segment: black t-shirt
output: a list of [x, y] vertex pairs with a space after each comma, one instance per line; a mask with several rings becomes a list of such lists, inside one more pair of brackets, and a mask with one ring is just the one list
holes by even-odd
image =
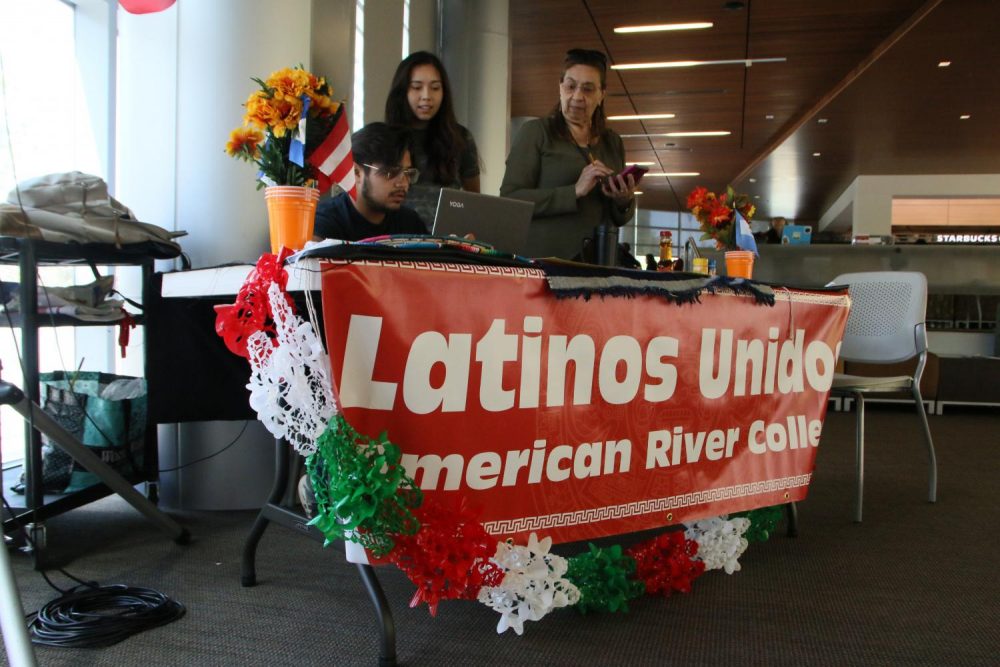
[[320, 202], [317, 207], [314, 233], [319, 237], [352, 241], [356, 241], [376, 236], [396, 234], [426, 234], [427, 231], [416, 212], [404, 206], [397, 211], [388, 212], [381, 224], [374, 224], [368, 221], [358, 212], [347, 193], [343, 193]]

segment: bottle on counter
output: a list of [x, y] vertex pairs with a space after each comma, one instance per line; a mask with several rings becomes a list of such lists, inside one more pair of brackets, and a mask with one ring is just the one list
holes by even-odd
[[657, 265], [657, 271], [672, 271], [674, 263], [672, 255], [672, 232], [668, 230], [661, 230], [659, 240], [660, 256]]

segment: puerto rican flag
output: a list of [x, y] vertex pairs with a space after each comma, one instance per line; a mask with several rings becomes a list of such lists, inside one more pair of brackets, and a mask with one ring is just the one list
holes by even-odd
[[306, 159], [317, 171], [320, 192], [326, 192], [335, 183], [357, 200], [353, 155], [351, 149], [351, 138], [346, 116], [346, 106], [341, 104], [336, 116], [333, 128], [324, 141]]

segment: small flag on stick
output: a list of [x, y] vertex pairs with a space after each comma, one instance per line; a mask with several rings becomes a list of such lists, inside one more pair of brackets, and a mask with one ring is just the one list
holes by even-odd
[[734, 209], [735, 218], [737, 226], [735, 232], [735, 238], [736, 244], [740, 249], [745, 250], [752, 251], [755, 256], [759, 256], [756, 243], [751, 229], [747, 220], [741, 214], [738, 210]]
[[337, 112], [333, 128], [327, 137], [306, 159], [317, 170], [320, 190], [324, 193], [335, 183], [357, 200], [353, 155], [351, 149], [351, 138], [346, 116], [345, 105], [341, 104]]

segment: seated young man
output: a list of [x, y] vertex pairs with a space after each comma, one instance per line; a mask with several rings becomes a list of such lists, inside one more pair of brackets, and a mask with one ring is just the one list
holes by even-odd
[[409, 130], [378, 122], [367, 125], [352, 135], [352, 150], [354, 161], [354, 171], [358, 189], [358, 198], [356, 202], [346, 192], [320, 202], [317, 208], [314, 234], [318, 237], [354, 241], [387, 234], [426, 234], [426, 228], [416, 212], [402, 205], [411, 184], [417, 181], [420, 172], [411, 165]]

